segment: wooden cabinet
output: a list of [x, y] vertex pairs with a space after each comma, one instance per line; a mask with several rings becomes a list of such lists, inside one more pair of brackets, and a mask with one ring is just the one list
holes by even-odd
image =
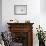
[[20, 43], [24, 44], [21, 46], [33, 46], [33, 30], [31, 29], [33, 29], [32, 25], [34, 24], [32, 23], [6, 23], [10, 26], [8, 27], [9, 29], [10, 32], [11, 30], [13, 41]]

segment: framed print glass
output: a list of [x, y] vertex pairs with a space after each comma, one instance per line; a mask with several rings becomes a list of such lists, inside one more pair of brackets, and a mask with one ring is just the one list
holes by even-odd
[[17, 15], [27, 15], [27, 5], [14, 5], [14, 14]]

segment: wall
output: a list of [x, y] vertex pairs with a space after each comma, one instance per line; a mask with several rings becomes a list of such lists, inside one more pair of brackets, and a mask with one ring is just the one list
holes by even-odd
[[44, 31], [46, 31], [46, 20], [45, 22], [46, 18], [46, 0], [40, 0], [40, 23], [43, 28]]
[[0, 0], [0, 31], [3, 31], [1, 30], [2, 28], [2, 0]]
[[46, 12], [46, 0], [40, 0], [40, 6], [41, 12], [45, 14]]
[[[18, 22], [25, 22], [25, 20], [30, 20], [31, 23], [34, 23], [33, 28], [33, 44], [34, 46], [38, 46], [38, 40], [36, 36], [36, 27], [38, 27], [39, 23], [43, 28], [45, 32], [46, 28], [46, 20], [45, 22], [46, 18], [46, 14], [45, 16], [44, 12], [41, 11], [45, 11], [45, 5], [44, 7], [45, 3], [44, 4], [45, 0], [44, 1], [42, 0], [2, 0], [2, 23], [3, 29], [1, 30], [6, 31], [7, 31], [8, 28], [7, 23], [10, 19], [16, 19], [20, 21]], [[14, 15], [14, 5], [19, 5], [17, 4], [23, 5], [27, 5], [27, 15]]]

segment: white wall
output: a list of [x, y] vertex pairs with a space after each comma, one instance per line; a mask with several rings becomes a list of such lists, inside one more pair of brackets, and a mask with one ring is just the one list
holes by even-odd
[[45, 22], [46, 18], [46, 0], [40, 0], [40, 23], [43, 28], [44, 31], [46, 31], [46, 20]]
[[0, 0], [0, 31], [3, 31], [1, 30], [2, 28], [2, 0]]
[[40, 5], [41, 13], [44, 13], [45, 15], [46, 11], [46, 0], [40, 0]]

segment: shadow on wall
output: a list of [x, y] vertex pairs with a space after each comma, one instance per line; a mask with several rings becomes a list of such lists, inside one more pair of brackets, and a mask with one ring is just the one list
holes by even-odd
[[2, 0], [0, 0], [0, 31], [2, 31], [2, 28], [1, 30], [2, 26]]
[[46, 0], [40, 0], [40, 10], [42, 14], [46, 14]]

